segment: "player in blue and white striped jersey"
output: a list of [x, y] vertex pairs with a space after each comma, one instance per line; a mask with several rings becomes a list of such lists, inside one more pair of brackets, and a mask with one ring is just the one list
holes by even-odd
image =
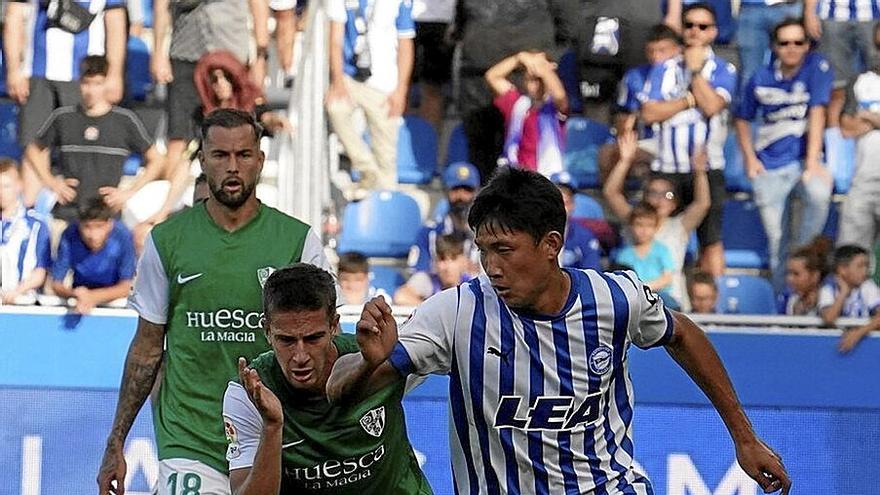
[[728, 133], [728, 108], [737, 85], [735, 68], [723, 59], [715, 55], [711, 47], [718, 33], [714, 11], [708, 4], [691, 4], [682, 10], [684, 49], [682, 58], [669, 60], [653, 69], [645, 86], [646, 101], [642, 104], [641, 117], [647, 124], [659, 123], [657, 156], [652, 165], [652, 171], [657, 172], [670, 181], [680, 193], [682, 206], [689, 204], [694, 196], [691, 161], [695, 151], [704, 148], [708, 156], [711, 205], [708, 214], [697, 230], [701, 248], [699, 263], [702, 271], [718, 276], [722, 274], [724, 267], [723, 246], [721, 242], [721, 215], [726, 192], [724, 184], [724, 156], [723, 149]]
[[627, 350], [632, 343], [641, 348], [664, 346], [712, 400], [735, 440], [740, 464], [765, 490], [786, 490], [790, 482], [778, 457], [755, 436], [716, 353], [700, 329], [682, 314], [667, 310], [660, 299], [630, 272], [609, 273], [561, 268], [556, 258], [562, 248], [565, 214], [560, 194], [546, 178], [520, 169], [504, 169], [478, 194], [468, 219], [475, 232], [484, 272], [479, 278], [440, 293], [420, 305], [398, 332], [389, 308], [381, 298], [367, 303], [358, 326], [358, 342], [363, 352], [338, 360], [327, 387], [331, 401], [353, 396], [367, 377], [385, 376], [389, 380], [432, 373], [450, 375], [450, 443], [456, 494], [653, 494], [651, 483], [634, 467], [632, 426], [633, 394], [628, 371]]
[[[828, 213], [832, 192], [832, 177], [821, 161], [826, 114], [833, 78], [832, 70], [823, 56], [811, 52], [805, 29], [800, 19], [788, 19], [778, 24], [772, 32], [774, 61], [757, 70], [745, 86], [735, 111], [735, 125], [747, 172], [768, 238], [771, 271], [775, 289], [779, 292], [784, 288], [789, 241], [796, 246], [805, 245], [822, 232]], [[800, 227], [789, 236], [791, 203], [795, 195], [800, 199]], [[757, 139], [752, 139], [753, 125], [757, 125]]]

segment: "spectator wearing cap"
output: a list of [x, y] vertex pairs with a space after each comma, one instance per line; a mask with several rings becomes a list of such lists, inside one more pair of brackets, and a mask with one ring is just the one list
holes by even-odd
[[[694, 192], [693, 200], [677, 214], [673, 215], [680, 208], [679, 195], [675, 184], [663, 175], [655, 175], [646, 180], [643, 192], [643, 201], [653, 207], [657, 212], [659, 223], [655, 238], [666, 246], [671, 252], [675, 268], [670, 294], [686, 309], [688, 305], [685, 281], [682, 273], [686, 251], [692, 233], [703, 221], [707, 214], [711, 205], [709, 180], [706, 169], [708, 159], [705, 152], [702, 151], [694, 155], [692, 188]], [[611, 210], [617, 218], [624, 222], [628, 222], [633, 210], [624, 193], [625, 180], [635, 158], [638, 148], [636, 132], [630, 129], [619, 136], [618, 143], [620, 159], [611, 172], [603, 188], [603, 193]]]
[[593, 232], [576, 221], [572, 217], [575, 207], [575, 197], [576, 189], [575, 182], [570, 173], [564, 171], [553, 174], [550, 179], [557, 187], [562, 195], [567, 217], [563, 249], [560, 253], [560, 262], [564, 267], [601, 270], [601, 249], [599, 241]]
[[422, 227], [410, 252], [410, 268], [414, 271], [429, 271], [432, 265], [432, 261], [435, 256], [434, 247], [439, 236], [451, 234], [457, 232], [461, 233], [465, 236], [464, 245], [464, 252], [466, 256], [472, 263], [470, 273], [475, 274], [479, 272], [479, 257], [473, 243], [473, 235], [467, 223], [468, 212], [480, 187], [480, 174], [475, 166], [466, 162], [458, 162], [450, 165], [445, 171], [443, 175], [447, 204], [445, 208], [441, 205], [439, 213]]

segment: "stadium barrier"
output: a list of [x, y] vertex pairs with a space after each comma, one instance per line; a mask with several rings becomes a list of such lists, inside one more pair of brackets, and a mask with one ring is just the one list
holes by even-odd
[[[757, 432], [781, 454], [795, 482], [795, 493], [865, 495], [879, 493], [875, 478], [880, 468], [880, 352], [880, 337], [867, 337], [851, 355], [841, 356], [835, 350], [840, 331], [809, 328], [782, 329], [782, 324], [815, 324], [815, 319], [785, 320], [734, 315], [720, 319], [725, 324], [706, 324], [709, 335], [721, 355]], [[94, 494], [96, 472], [111, 424], [126, 351], [136, 325], [135, 313], [125, 310], [97, 310], [90, 316], [73, 315], [59, 308], [0, 308], [0, 400], [0, 435], [4, 447], [0, 452], [0, 495]], [[656, 493], [671, 495], [756, 495], [761, 492], [736, 465], [734, 449], [719, 418], [698, 389], [662, 350], [640, 351], [634, 348], [629, 356], [636, 399], [634, 426], [636, 459], [654, 482]], [[405, 398], [409, 434], [437, 495], [453, 494], [446, 426], [438, 417], [446, 412], [447, 378], [432, 377]], [[147, 495], [158, 471], [150, 410], [144, 407], [129, 436], [125, 452], [129, 464], [126, 494]], [[358, 317], [357, 307], [343, 307], [343, 327], [351, 332]], [[408, 312], [399, 308], [398, 317]]]

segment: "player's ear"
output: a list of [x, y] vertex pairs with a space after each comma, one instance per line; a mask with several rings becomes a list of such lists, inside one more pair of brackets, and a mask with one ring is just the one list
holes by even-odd
[[548, 258], [556, 259], [564, 244], [564, 239], [562, 234], [555, 230], [547, 233], [543, 238], [541, 244]]
[[341, 333], [340, 324], [340, 315], [334, 311], [333, 315], [330, 322], [330, 333], [331, 337], [337, 335]]

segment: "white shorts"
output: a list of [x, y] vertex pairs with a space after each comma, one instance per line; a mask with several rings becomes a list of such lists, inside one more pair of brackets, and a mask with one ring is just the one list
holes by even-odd
[[160, 461], [157, 485], [154, 490], [154, 494], [159, 495], [231, 495], [229, 480], [227, 476], [199, 461], [180, 458], [173, 458]]
[[281, 11], [295, 9], [297, 2], [296, 0], [270, 0], [269, 5], [270, 9], [274, 11]]

